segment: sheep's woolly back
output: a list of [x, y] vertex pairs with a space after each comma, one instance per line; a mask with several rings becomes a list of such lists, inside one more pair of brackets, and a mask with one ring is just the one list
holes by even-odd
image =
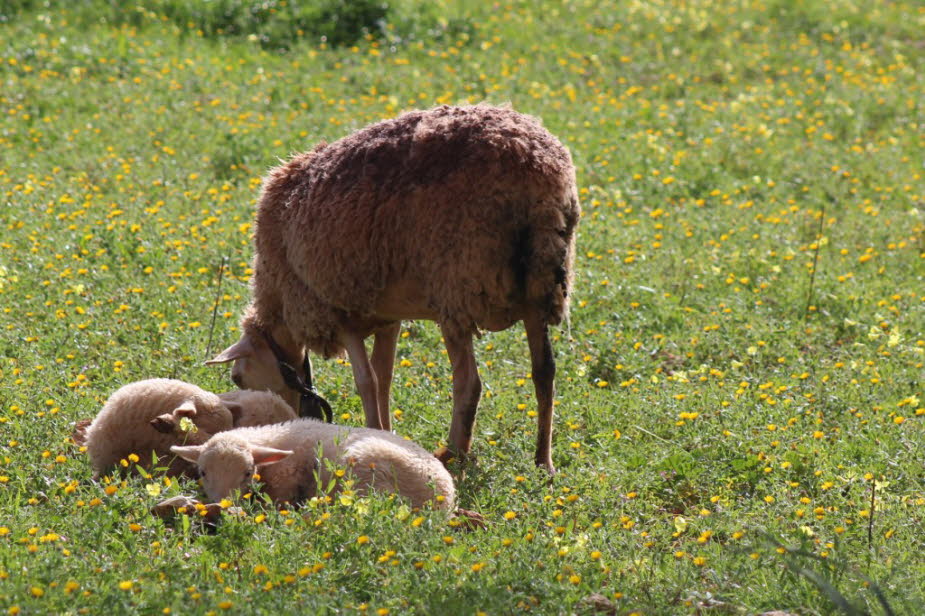
[[[139, 456], [139, 464], [146, 466], [150, 465], [152, 451], [160, 457], [170, 455], [170, 446], [179, 444], [174, 434], [163, 434], [154, 429], [149, 422], [160, 415], [171, 413], [186, 401], [193, 402], [197, 413], [192, 419], [199, 429], [210, 434], [232, 428], [232, 416], [218, 396], [189, 383], [170, 379], [149, 379], [125, 385], [110, 396], [87, 430], [86, 444], [92, 467], [98, 476], [133, 453]], [[171, 467], [171, 473], [183, 472], [189, 465], [180, 460], [179, 466]]]
[[[574, 249], [574, 230], [580, 214], [573, 165], [568, 150], [534, 118], [506, 108], [479, 105], [415, 111], [369, 126], [345, 138], [296, 156], [267, 175], [260, 198], [256, 224], [252, 304], [242, 321], [245, 329], [270, 328], [284, 321], [294, 337], [325, 356], [343, 352], [335, 335], [344, 324], [366, 321], [370, 329], [387, 320], [418, 317], [432, 318], [453, 333], [470, 334], [478, 328], [501, 330], [521, 319], [526, 308], [539, 309], [553, 325], [566, 317]], [[376, 309], [386, 289], [399, 289], [409, 313], [382, 315]]]
[[[315, 472], [325, 486], [332, 478], [332, 467], [323, 460], [333, 461], [335, 467], [350, 468], [357, 480], [356, 488], [361, 492], [370, 487], [383, 491], [396, 493], [409, 499], [413, 506], [422, 506], [438, 495], [443, 497], [435, 506], [451, 511], [455, 502], [455, 487], [451, 476], [434, 456], [413, 442], [386, 431], [338, 426], [303, 417], [286, 423], [235, 429], [215, 435], [206, 444], [200, 459], [200, 467], [210, 474], [221, 473], [224, 467], [237, 472], [245, 443], [295, 452], [284, 460], [259, 469], [265, 492], [276, 502], [297, 502], [316, 494]], [[218, 484], [227, 483], [221, 479], [214, 479]]]
[[223, 403], [233, 403], [241, 406], [241, 412], [234, 420], [234, 427], [242, 427], [257, 426], [276, 423], [282, 423], [298, 417], [294, 410], [277, 394], [267, 391], [245, 390], [235, 390], [217, 395]]

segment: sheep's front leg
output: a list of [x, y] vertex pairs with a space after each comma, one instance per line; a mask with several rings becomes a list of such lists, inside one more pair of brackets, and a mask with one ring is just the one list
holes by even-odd
[[463, 456], [470, 451], [474, 424], [481, 392], [481, 383], [477, 368], [471, 336], [451, 336], [443, 329], [444, 338], [453, 373], [453, 412], [449, 438], [449, 451], [440, 451], [437, 455], [445, 463], [453, 454]]
[[378, 405], [381, 428], [385, 430], [391, 430], [390, 401], [390, 391], [393, 375], [394, 362], [396, 354], [397, 342], [401, 326], [400, 321], [376, 331], [375, 335], [371, 361], [372, 368], [378, 382]]
[[553, 401], [555, 392], [554, 383], [556, 368], [548, 333], [548, 325], [539, 314], [531, 314], [524, 319], [531, 357], [532, 373], [538, 408], [537, 420], [538, 424], [537, 445], [535, 456], [535, 465], [545, 467], [549, 473], [553, 474], [555, 470], [551, 457], [551, 447], [553, 412]]
[[340, 338], [348, 354], [358, 392], [362, 402], [366, 420], [366, 426], [370, 428], [382, 429], [377, 397], [378, 393], [377, 377], [369, 360], [363, 338], [353, 333], [344, 333]]

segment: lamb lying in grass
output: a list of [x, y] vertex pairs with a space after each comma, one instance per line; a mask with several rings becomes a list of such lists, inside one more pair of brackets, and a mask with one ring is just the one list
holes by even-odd
[[259, 472], [264, 492], [277, 504], [296, 504], [317, 494], [319, 480], [322, 486], [328, 486], [337, 468], [348, 470], [355, 477], [357, 490], [362, 493], [371, 488], [382, 491], [396, 493], [410, 500], [416, 508], [432, 501], [438, 509], [452, 510], [455, 502], [455, 488], [452, 477], [433, 455], [416, 444], [389, 432], [374, 429], [334, 426], [307, 417], [281, 424], [235, 429], [215, 435], [203, 445], [171, 447], [171, 451], [186, 460], [197, 464], [207, 496], [214, 502], [229, 497], [235, 490], [246, 491], [255, 472]]
[[[85, 442], [96, 479], [134, 453], [138, 457], [137, 464], [145, 468], [151, 468], [152, 458], [156, 458], [155, 466], [167, 466], [167, 475], [195, 474], [195, 467], [184, 460], [172, 458], [170, 446], [186, 443], [203, 443], [214, 434], [238, 426], [252, 426], [285, 421], [296, 417], [294, 411], [278, 396], [269, 392], [237, 391], [217, 395], [186, 382], [170, 379], [150, 379], [129, 384], [115, 391], [86, 430]], [[183, 418], [188, 418], [192, 425], [183, 426]]]

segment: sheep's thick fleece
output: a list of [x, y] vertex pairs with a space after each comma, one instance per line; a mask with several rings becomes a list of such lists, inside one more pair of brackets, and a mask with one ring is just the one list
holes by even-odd
[[[101, 475], [134, 452], [139, 458], [139, 464], [150, 467], [152, 450], [162, 463], [170, 456], [170, 446], [179, 444], [177, 435], [158, 432], [150, 425], [150, 421], [164, 414], [169, 414], [182, 407], [195, 409], [195, 414], [190, 418], [201, 431], [211, 434], [233, 427], [233, 415], [217, 395], [186, 382], [170, 379], [149, 379], [125, 385], [110, 396], [87, 430], [86, 447], [96, 476]], [[174, 475], [193, 469], [188, 462], [177, 459], [170, 464], [168, 472]]]
[[[479, 329], [502, 330], [523, 318], [524, 306], [541, 309], [547, 323], [558, 324], [567, 313], [574, 249], [574, 229], [580, 214], [573, 164], [568, 150], [534, 118], [506, 108], [479, 105], [415, 111], [367, 127], [331, 144], [322, 144], [272, 170], [264, 182], [256, 220], [253, 301], [243, 320], [244, 327], [269, 331], [284, 322], [297, 340], [325, 356], [343, 354], [337, 334], [343, 327], [371, 331], [386, 322], [409, 318], [435, 319], [449, 332], [468, 336]], [[398, 306], [393, 315], [383, 314], [383, 304]], [[405, 314], [403, 303], [421, 314]]]
[[[361, 493], [370, 488], [398, 494], [409, 499], [416, 508], [433, 501], [438, 508], [452, 510], [455, 502], [455, 486], [452, 478], [440, 462], [432, 454], [413, 442], [387, 431], [339, 426], [308, 418], [303, 418], [280, 424], [235, 429], [215, 435], [201, 449], [198, 462], [207, 489], [212, 478], [218, 484], [229, 484], [215, 476], [226, 470], [237, 473], [238, 462], [253, 445], [295, 452], [281, 461], [261, 467], [258, 472], [264, 485], [263, 491], [276, 503], [297, 503], [317, 494], [315, 473], [324, 486], [328, 485], [336, 468], [348, 469], [356, 479], [355, 488]], [[219, 499], [229, 494], [210, 494], [210, 498]], [[437, 495], [444, 497], [438, 501], [434, 500]]]

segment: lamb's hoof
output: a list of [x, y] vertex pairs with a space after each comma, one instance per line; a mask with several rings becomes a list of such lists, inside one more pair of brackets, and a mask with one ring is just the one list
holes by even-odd
[[222, 508], [220, 504], [216, 503], [204, 504], [197, 500], [186, 496], [181, 495], [166, 499], [157, 504], [151, 509], [151, 513], [157, 517], [165, 518], [180, 514], [199, 517], [209, 524], [215, 524], [221, 516]]
[[452, 527], [467, 531], [481, 530], [487, 527], [487, 523], [482, 515], [474, 511], [457, 508], [455, 515], [450, 522]]
[[612, 615], [617, 615], [617, 607], [613, 602], [600, 593], [595, 593], [579, 601], [579, 605], [591, 612]]
[[86, 445], [87, 439], [87, 430], [92, 422], [92, 420], [84, 419], [85, 420], [80, 420], [75, 423], [71, 436], [72, 439], [76, 445], [81, 446]]

